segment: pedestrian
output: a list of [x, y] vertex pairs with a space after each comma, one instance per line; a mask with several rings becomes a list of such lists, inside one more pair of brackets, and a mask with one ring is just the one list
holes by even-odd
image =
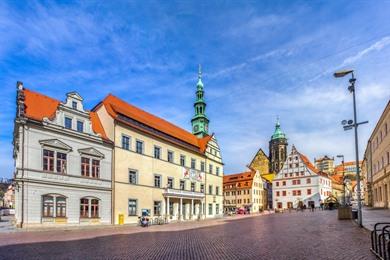
[[311, 205], [311, 211], [314, 212], [314, 211], [315, 206], [313, 202]]
[[320, 206], [321, 210], [324, 210], [324, 203], [322, 202], [321, 201]]

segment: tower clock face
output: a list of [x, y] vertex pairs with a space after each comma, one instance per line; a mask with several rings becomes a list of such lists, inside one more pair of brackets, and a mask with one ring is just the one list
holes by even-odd
[[197, 124], [196, 126], [195, 124], [194, 129], [195, 132], [199, 130], [199, 126]]

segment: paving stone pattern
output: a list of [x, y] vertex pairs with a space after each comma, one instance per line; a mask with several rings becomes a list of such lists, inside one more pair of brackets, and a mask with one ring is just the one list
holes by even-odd
[[[174, 231], [158, 231], [127, 234], [122, 234], [70, 241], [62, 241], [42, 242], [0, 246], [0, 259], [354, 259], [375, 259], [370, 252], [369, 232], [348, 220], [338, 221], [335, 211], [318, 211], [313, 213], [308, 211], [306, 212], [283, 213], [230, 220], [226, 220], [223, 224], [193, 229]], [[37, 231], [36, 237], [41, 236]], [[42, 231], [42, 236], [47, 235]]]

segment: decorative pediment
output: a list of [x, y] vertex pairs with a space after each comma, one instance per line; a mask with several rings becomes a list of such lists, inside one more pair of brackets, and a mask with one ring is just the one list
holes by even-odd
[[63, 150], [68, 152], [72, 151], [72, 147], [71, 147], [63, 142], [57, 139], [50, 139], [46, 140], [42, 140], [38, 142], [44, 147], [51, 147], [56, 149]]
[[76, 92], [69, 92], [68, 94], [67, 92], [67, 97], [70, 98], [76, 99], [80, 101], [83, 101], [83, 98]]
[[100, 152], [94, 148], [90, 147], [92, 148], [88, 148], [80, 149], [77, 151], [81, 154], [83, 154], [91, 156], [97, 157], [101, 159], [105, 158], [104, 157], [104, 154]]

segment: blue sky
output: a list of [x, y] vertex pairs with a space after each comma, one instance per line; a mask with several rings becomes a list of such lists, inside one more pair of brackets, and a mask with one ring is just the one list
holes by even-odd
[[0, 113], [0, 176], [11, 177], [13, 172], [12, 143], [13, 120], [15, 112], [15, 81], [23, 81], [26, 87], [63, 100], [66, 92], [77, 91], [85, 98], [87, 107], [91, 108], [110, 92], [131, 103], [189, 130], [193, 109], [198, 64], [202, 63], [211, 132], [215, 132], [222, 150], [226, 174], [243, 170], [261, 146], [267, 153], [269, 139], [273, 132], [277, 114], [290, 142], [311, 159], [324, 155], [344, 154], [347, 160], [353, 160], [353, 133], [342, 131], [340, 120], [352, 118], [352, 99], [346, 88], [348, 79], [334, 79], [331, 74], [339, 68], [352, 68], [356, 70], [359, 120], [369, 120], [370, 124], [360, 127], [360, 149], [362, 154], [369, 136], [390, 97], [390, 2], [372, 1], [137, 1], [83, 1], [40, 2], [0, 1], [0, 102], [2, 106]]

